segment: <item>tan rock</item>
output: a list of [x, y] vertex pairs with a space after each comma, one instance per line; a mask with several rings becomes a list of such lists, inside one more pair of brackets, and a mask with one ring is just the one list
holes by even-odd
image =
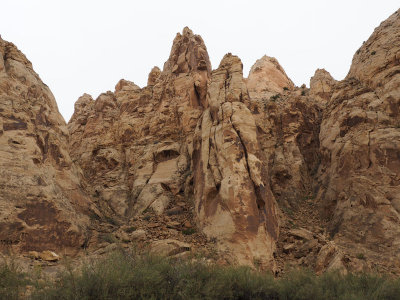
[[71, 159], [68, 147], [69, 134], [64, 120], [58, 111], [57, 104], [51, 92], [34, 71], [30, 62], [13, 44], [0, 39], [0, 127], [0, 241], [0, 248], [10, 245], [15, 252], [38, 251], [52, 249], [66, 253], [76, 253], [85, 242], [89, 218], [84, 214], [88, 214], [91, 206], [90, 200], [80, 186], [80, 172]]
[[60, 258], [60, 256], [56, 254], [56, 253], [52, 251], [46, 250], [47, 251], [43, 251], [40, 253], [39, 254], [40, 259], [45, 260], [43, 261], [48, 261], [53, 262], [58, 261]]
[[182, 34], [177, 34], [173, 44], [170, 56], [162, 72], [156, 67], [150, 72], [148, 86], [142, 89], [125, 80], [119, 82], [114, 93], [109, 92], [101, 95], [94, 101], [87, 96], [79, 99], [75, 106], [75, 112], [68, 125], [71, 136], [71, 157], [82, 169], [85, 180], [84, 185], [88, 193], [93, 196], [104, 214], [123, 216], [140, 214], [148, 208], [160, 215], [182, 189], [190, 167], [190, 160], [186, 138], [192, 135], [205, 103], [208, 79], [211, 68], [206, 48], [200, 36], [194, 35], [190, 29], [185, 28]]
[[268, 98], [278, 93], [282, 93], [286, 90], [293, 90], [294, 85], [278, 62], [276, 58], [267, 56], [263, 56], [263, 57], [255, 62], [250, 71], [247, 81], [247, 86], [249, 93], [250, 97], [257, 97], [264, 96]]
[[332, 95], [333, 91], [333, 88], [336, 83], [336, 82], [330, 74], [330, 73], [323, 69], [317, 69], [313, 77], [311, 77], [310, 82], [310, 94], [320, 100], [324, 101], [329, 100]]
[[[247, 105], [255, 120], [257, 128], [257, 138], [264, 156], [263, 161], [268, 163], [271, 190], [280, 205], [296, 210], [300, 200], [306, 196], [313, 193], [313, 180], [319, 164], [319, 128], [321, 121], [321, 111], [325, 102], [309, 97], [301, 96], [296, 89], [281, 93], [271, 92], [267, 95], [265, 91], [250, 90], [248, 80], [247, 85], [249, 90], [250, 98]], [[249, 75], [249, 79], [255, 76], [259, 86], [269, 85], [270, 78], [252, 75], [253, 68]], [[261, 64], [257, 67], [261, 69], [265, 66]], [[262, 69], [258, 73], [265, 73]]]
[[35, 251], [29, 251], [27, 256], [32, 259], [35, 259], [36, 260], [40, 258], [40, 256], [39, 252]]
[[306, 229], [302, 228], [297, 228], [295, 229], [291, 229], [289, 232], [289, 234], [297, 238], [303, 239], [306, 240], [312, 240], [313, 238], [313, 233]]
[[173, 256], [182, 255], [182, 253], [189, 251], [191, 251], [191, 245], [177, 240], [169, 239], [165, 239], [167, 240], [163, 240], [155, 241], [150, 244], [150, 253], [155, 255], [164, 256]]
[[136, 230], [130, 234], [131, 239], [135, 240], [142, 239], [146, 238], [146, 231], [142, 229], [138, 229]]
[[278, 228], [275, 204], [275, 200], [269, 188], [268, 182], [264, 182], [266, 171], [261, 160], [260, 151], [257, 139], [257, 131], [254, 119], [243, 101], [248, 97], [242, 74], [242, 64], [239, 58], [228, 53], [222, 60], [218, 69], [213, 71], [208, 90], [207, 102], [209, 107], [205, 110], [196, 130], [192, 157], [194, 174], [194, 186], [196, 210], [202, 230], [208, 237], [216, 239], [220, 250], [230, 252], [240, 264], [252, 264], [255, 258], [261, 261], [263, 266], [273, 268], [274, 264], [273, 254], [278, 233]]
[[334, 242], [329, 242], [321, 248], [317, 256], [315, 271], [319, 274], [324, 271], [328, 271], [339, 270], [345, 271], [346, 269], [342, 261], [343, 257], [343, 253], [338, 249]]
[[156, 66], [154, 67], [153, 67], [148, 77], [148, 80], [147, 85], [149, 86], [153, 86], [155, 85], [157, 80], [160, 76], [161, 74], [161, 70]]
[[127, 92], [128, 91], [140, 91], [140, 87], [133, 83], [133, 82], [122, 79], [117, 83], [117, 84], [115, 87], [115, 93], [117, 93], [123, 91]]
[[400, 113], [400, 78], [398, 74], [400, 67], [399, 62], [395, 57], [400, 48], [398, 36], [400, 32], [400, 17], [398, 11], [378, 27], [368, 40], [356, 53], [349, 73], [346, 79], [336, 84], [331, 98], [324, 112], [320, 132], [321, 163], [318, 175], [319, 192], [318, 197], [324, 209], [324, 215], [329, 218], [328, 230], [342, 250], [348, 253], [375, 253], [373, 260], [376, 264], [389, 266], [391, 257], [400, 260], [400, 255], [395, 245], [400, 245], [400, 132], [398, 128]]

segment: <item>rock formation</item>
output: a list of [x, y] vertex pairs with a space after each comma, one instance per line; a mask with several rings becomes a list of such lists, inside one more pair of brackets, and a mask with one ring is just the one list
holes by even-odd
[[155, 66], [149, 74], [147, 86], [142, 88], [127, 80], [120, 80], [113, 90], [102, 94], [95, 100], [85, 93], [75, 104], [75, 112], [67, 126], [58, 112], [54, 97], [33, 70], [29, 61], [11, 44], [0, 39], [0, 205], [0, 244], [21, 252], [60, 251], [68, 254], [87, 246], [97, 255], [116, 248], [115, 243], [99, 249], [93, 246], [114, 237], [124, 244], [133, 240], [140, 245], [150, 244], [150, 250], [170, 256], [184, 256], [192, 250], [214, 246], [227, 262], [262, 266], [280, 272], [286, 262], [309, 267], [319, 273], [330, 269], [375, 270], [400, 274], [400, 38], [400, 10], [380, 25], [354, 56], [350, 71], [344, 80], [336, 82], [326, 70], [318, 69], [310, 81], [310, 88], [295, 86], [275, 58], [264, 56], [254, 64], [247, 79], [243, 78], [241, 60], [232, 54], [225, 55], [217, 69], [212, 71], [206, 47], [201, 37], [186, 28], [174, 39], [170, 55], [162, 70]]
[[379, 26], [372, 35], [355, 54], [349, 73], [345, 79], [334, 86], [332, 96], [325, 108], [320, 130], [321, 164], [318, 173], [318, 198], [329, 221], [329, 231], [337, 244], [353, 255], [361, 253], [373, 264], [382, 264], [387, 269], [400, 266], [400, 133], [400, 55], [400, 16], [398, 11]]
[[31, 64], [21, 52], [11, 43], [5, 41], [0, 38], [0, 201], [0, 247], [18, 251], [51, 250], [66, 253], [75, 252], [84, 247], [87, 236], [88, 215], [91, 203], [80, 187], [80, 171], [75, 166], [70, 158], [68, 145], [69, 133], [65, 123], [58, 110], [56, 102], [50, 90], [33, 70]]
[[212, 73], [207, 96], [208, 107], [203, 113], [202, 118], [199, 123], [194, 141], [193, 161], [194, 179], [194, 193], [196, 204], [196, 212], [199, 218], [201, 228], [207, 236], [217, 239], [220, 249], [227, 251], [233, 251], [239, 263], [248, 263], [258, 259], [261, 263], [270, 267], [274, 265], [273, 255], [278, 234], [278, 222], [274, 198], [269, 187], [267, 170], [257, 138], [257, 130], [254, 118], [245, 104], [248, 95], [242, 72], [242, 63], [238, 57], [227, 54], [223, 59], [218, 69]]

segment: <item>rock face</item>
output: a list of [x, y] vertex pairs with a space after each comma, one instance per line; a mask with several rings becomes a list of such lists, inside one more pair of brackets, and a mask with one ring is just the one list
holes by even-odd
[[[248, 80], [246, 82], [250, 97], [246, 102], [255, 119], [257, 130], [257, 136], [264, 159], [268, 167], [268, 178], [273, 194], [281, 207], [295, 206], [299, 204], [299, 200], [312, 193], [314, 178], [319, 165], [319, 131], [324, 103], [310, 96], [308, 91], [293, 86], [283, 69], [274, 58], [270, 63], [271, 58], [264, 56], [251, 69]], [[273, 67], [274, 72], [269, 71]]]
[[[377, 28], [370, 38], [356, 53], [348, 75], [343, 81], [336, 81], [326, 70], [318, 69], [310, 81], [310, 89], [295, 86], [275, 58], [264, 56], [254, 64], [247, 79], [243, 78], [241, 60], [232, 54], [225, 55], [218, 68], [213, 72], [203, 40], [186, 27], [174, 40], [170, 55], [162, 70], [155, 66], [149, 74], [147, 86], [142, 88], [127, 80], [119, 80], [114, 90], [102, 94], [95, 100], [85, 93], [75, 104], [75, 111], [67, 127], [59, 113], [53, 96], [34, 71], [29, 61], [11, 44], [0, 39], [0, 220], [0, 244], [21, 251], [36, 253], [46, 251], [67, 254], [78, 250], [92, 240], [111, 242], [113, 235], [125, 244], [133, 240], [139, 243], [148, 242], [155, 253], [180, 257], [200, 247], [214, 245], [229, 263], [255, 264], [278, 271], [288, 262], [311, 268], [320, 273], [326, 270], [376, 270], [400, 274], [400, 12], [398, 11]], [[95, 233], [91, 239], [88, 230], [89, 214]], [[110, 244], [107, 249], [114, 249], [117, 244]]]
[[257, 139], [257, 130], [254, 118], [244, 103], [248, 97], [246, 86], [243, 80], [242, 69], [242, 63], [238, 57], [228, 54], [223, 59], [218, 69], [213, 71], [207, 97], [208, 108], [205, 110], [196, 130], [193, 153], [194, 189], [196, 208], [201, 227], [206, 235], [217, 240], [220, 249], [233, 251], [239, 263], [247, 263], [257, 260], [269, 267], [274, 266], [273, 255], [278, 234], [278, 223], [274, 198], [269, 188], [267, 171]]
[[329, 72], [323, 69], [317, 69], [314, 75], [310, 80], [310, 95], [311, 95], [318, 100], [322, 102], [324, 102], [330, 99], [332, 95], [333, 90], [333, 86], [337, 83], [336, 82], [332, 77]]
[[193, 134], [195, 127], [204, 107], [208, 80], [211, 68], [206, 48], [200, 36], [196, 35], [186, 27], [181, 34], [177, 34], [173, 44], [170, 56], [162, 72], [155, 66], [150, 73], [147, 87], [141, 89], [134, 84], [125, 80], [120, 81], [117, 85], [114, 93], [108, 92], [99, 96], [95, 101], [88, 95], [82, 96], [75, 105], [75, 112], [68, 125], [71, 136], [71, 156], [81, 167], [83, 171], [87, 190], [96, 200], [99, 206], [110, 214], [120, 216], [137, 215], [149, 208], [161, 215], [172, 200], [183, 196], [185, 181], [190, 172], [190, 160], [189, 151], [191, 146], [189, 136]]
[[11, 43], [5, 41], [0, 38], [0, 200], [0, 248], [9, 247], [18, 252], [50, 250], [57, 251], [62, 249], [63, 253], [75, 252], [85, 244], [86, 230], [89, 218], [82, 213], [88, 213], [90, 205], [89, 200], [80, 187], [79, 172], [70, 158], [68, 144], [69, 133], [65, 123], [59, 112], [54, 98], [48, 87], [44, 84], [33, 70], [31, 64], [21, 52]]
[[285, 90], [291, 90], [295, 87], [293, 83], [286, 74], [284, 70], [278, 62], [276, 58], [272, 57], [264, 56], [260, 59], [254, 64], [251, 69], [247, 81], [247, 86], [249, 93], [251, 97], [271, 96], [277, 93], [281, 93]]
[[400, 16], [398, 11], [379, 26], [370, 38], [356, 53], [349, 73], [345, 79], [334, 86], [332, 96], [325, 109], [320, 131], [321, 165], [318, 174], [319, 198], [324, 208], [324, 212], [329, 221], [329, 230], [338, 245], [354, 255], [358, 252], [377, 263], [398, 268], [400, 260], [400, 156], [400, 53]]

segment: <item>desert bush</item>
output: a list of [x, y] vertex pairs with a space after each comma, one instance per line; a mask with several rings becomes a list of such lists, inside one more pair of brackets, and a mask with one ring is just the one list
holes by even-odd
[[24, 273], [21, 272], [18, 267], [15, 263], [13, 259], [9, 261], [4, 261], [0, 263], [0, 299], [6, 299], [10, 300], [15, 299], [19, 299], [21, 294], [24, 290], [29, 281], [27, 279]]
[[[400, 291], [400, 280], [372, 274], [343, 274], [339, 272], [329, 272], [319, 276], [308, 270], [296, 270], [288, 271], [283, 277], [275, 279], [270, 272], [257, 271], [247, 267], [209, 265], [204, 263], [187, 260], [168, 259], [147, 255], [139, 255], [120, 250], [101, 260], [87, 262], [80, 270], [74, 270], [69, 268], [58, 276], [56, 282], [48, 280], [43, 285], [37, 285], [30, 297], [34, 299], [244, 299], [386, 299], [399, 299]], [[31, 284], [26, 275], [7, 265], [2, 265], [0, 269], [0, 299], [17, 299], [27, 284]]]

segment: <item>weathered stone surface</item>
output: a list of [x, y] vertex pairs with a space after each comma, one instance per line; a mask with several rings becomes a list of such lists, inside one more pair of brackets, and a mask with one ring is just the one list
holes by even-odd
[[208, 107], [205, 111], [197, 127], [194, 142], [194, 149], [192, 154], [194, 177], [194, 190], [196, 205], [196, 211], [202, 229], [207, 236], [216, 239], [220, 249], [232, 253], [239, 263], [252, 264], [254, 259], [260, 260], [264, 266], [274, 267], [273, 254], [278, 233], [278, 227], [275, 200], [269, 188], [267, 171], [263, 163], [257, 137], [256, 125], [251, 113], [244, 103], [248, 97], [246, 86], [243, 80], [242, 69], [242, 63], [238, 57], [228, 54], [222, 60], [218, 69], [212, 72], [211, 81], [209, 85], [207, 99]]
[[[299, 199], [303, 199], [312, 193], [313, 179], [319, 164], [319, 130], [324, 103], [308, 96], [302, 96], [299, 88], [295, 88], [291, 91], [282, 90], [278, 94], [267, 89], [263, 91], [250, 93], [251, 97], [247, 100], [249, 108], [255, 118], [257, 129], [257, 138], [264, 153], [264, 161], [268, 164], [270, 185], [276, 199], [280, 205], [286, 207], [290, 206], [294, 207], [299, 204]], [[270, 78], [266, 77], [258, 77], [258, 84], [268, 86]], [[276, 69], [281, 71], [281, 77], [286, 76], [281, 65]], [[258, 72], [264, 73], [260, 64]], [[248, 80], [247, 85], [250, 92], [249, 81]], [[253, 77], [251, 70], [249, 78]], [[266, 83], [262, 83], [263, 79]]]
[[130, 236], [133, 240], [144, 239], [146, 236], [146, 231], [142, 229], [137, 229], [139, 230], [136, 230], [130, 234]]
[[333, 86], [337, 83], [336, 82], [330, 74], [330, 73], [323, 69], [317, 69], [315, 72], [314, 76], [310, 78], [310, 95], [317, 99], [322, 101], [326, 101], [330, 99], [332, 95], [333, 90]]
[[[380, 270], [400, 273], [400, 21], [399, 11], [381, 24], [355, 55], [348, 76], [342, 81], [335, 81], [326, 70], [318, 69], [310, 81], [310, 89], [295, 87], [275, 58], [265, 56], [254, 64], [247, 79], [243, 78], [241, 61], [235, 56], [227, 54], [213, 73], [203, 40], [187, 28], [175, 37], [170, 55], [162, 70], [155, 66], [149, 74], [147, 87], [142, 88], [122, 78], [113, 91], [104, 92], [95, 100], [85, 93], [75, 104], [75, 112], [67, 127], [58, 112], [54, 97], [32, 69], [30, 62], [10, 43], [0, 41], [0, 245], [24, 252], [36, 250], [35, 258], [43, 250], [70, 253], [89, 244], [87, 230], [89, 212], [100, 233], [116, 235], [122, 242], [167, 239], [151, 243], [153, 252], [164, 255], [187, 255], [178, 238], [203, 247], [206, 240], [215, 244], [227, 261], [251, 265], [256, 260], [264, 267], [274, 269], [283, 265], [279, 259], [294, 259], [297, 265], [315, 268], [318, 273], [329, 269]], [[198, 232], [189, 236], [180, 231], [193, 227]], [[118, 246], [113, 244], [95, 253], [102, 254]]]
[[400, 258], [400, 150], [399, 110], [400, 104], [400, 61], [398, 55], [400, 48], [400, 17], [398, 11], [380, 25], [354, 56], [352, 65], [346, 79], [335, 85], [332, 96], [325, 109], [320, 131], [320, 140], [322, 160], [318, 175], [318, 197], [323, 205], [325, 215], [329, 222], [329, 230], [338, 247], [353, 255], [361, 251], [368, 258], [382, 265], [397, 265]]
[[329, 242], [321, 248], [317, 256], [315, 270], [319, 274], [324, 271], [345, 270], [345, 267], [342, 261], [343, 259], [343, 254], [337, 247], [334, 242]]
[[161, 256], [166, 256], [170, 257], [172, 256], [176, 256], [188, 251], [191, 251], [191, 245], [177, 240], [169, 239], [165, 239], [167, 240], [162, 240], [154, 241], [150, 246], [150, 253]]
[[123, 80], [118, 83], [114, 93], [110, 92], [100, 95], [94, 102], [88, 94], [83, 96], [75, 103], [75, 112], [68, 125], [71, 136], [71, 156], [83, 169], [87, 191], [94, 196], [99, 206], [110, 214], [123, 215], [140, 214], [148, 208], [154, 210], [157, 214], [161, 214], [178, 193], [183, 193], [185, 180], [188, 174], [190, 160], [188, 152], [189, 142], [185, 140], [193, 132], [204, 105], [208, 79], [211, 68], [206, 48], [200, 36], [194, 35], [190, 29], [185, 28], [182, 34], [177, 34], [173, 44], [170, 56], [162, 72], [155, 66], [150, 73], [147, 87], [141, 89], [132, 83]]
[[42, 251], [39, 255], [40, 259], [45, 260], [43, 261], [55, 262], [59, 260], [60, 260], [60, 256], [54, 252], [53, 251], [45, 250], [46, 251]]
[[289, 231], [289, 234], [295, 237], [296, 238], [307, 240], [312, 240], [313, 238], [313, 233], [306, 229], [302, 228], [297, 228]]
[[65, 253], [75, 252], [85, 243], [88, 219], [83, 213], [88, 213], [90, 205], [89, 200], [80, 187], [80, 171], [73, 163], [69, 155], [68, 142], [69, 133], [65, 123], [58, 110], [54, 97], [49, 89], [34, 71], [30, 62], [13, 44], [0, 39], [0, 187], [0, 248], [10, 247], [17, 252], [51, 250], [56, 251], [61, 250]]
[[294, 85], [278, 62], [276, 58], [272, 57], [264, 56], [255, 62], [250, 71], [247, 81], [247, 86], [249, 93], [250, 97], [269, 97], [282, 92], [286, 90], [293, 90]]

